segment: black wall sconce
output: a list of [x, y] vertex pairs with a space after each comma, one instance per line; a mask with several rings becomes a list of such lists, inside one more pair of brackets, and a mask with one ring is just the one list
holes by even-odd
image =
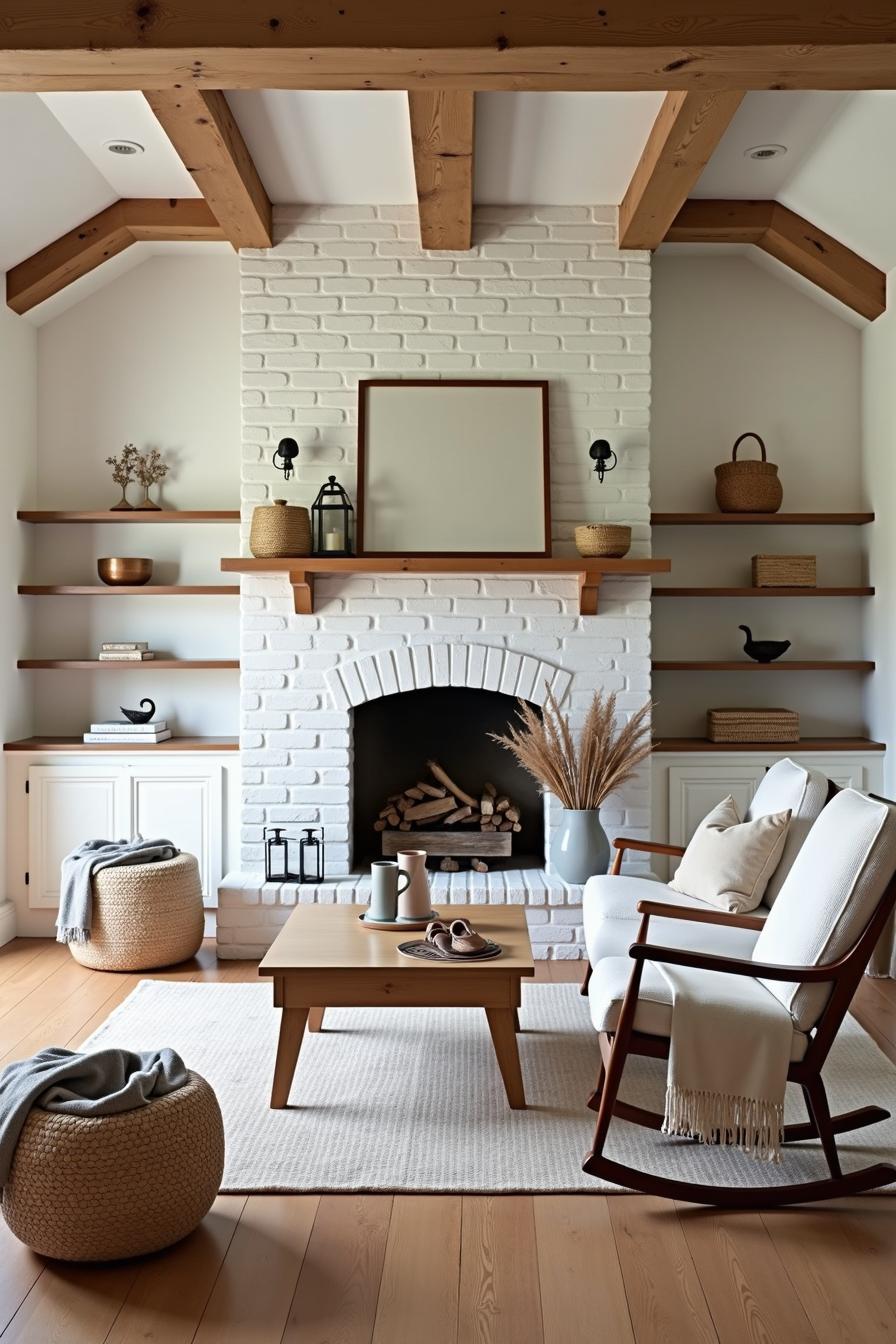
[[605, 473], [611, 471], [617, 464], [618, 459], [607, 440], [599, 439], [593, 442], [589, 450], [589, 455], [595, 463], [594, 470], [598, 477], [599, 482], [603, 483]]
[[282, 471], [285, 480], [289, 480], [294, 474], [294, 461], [299, 454], [299, 444], [292, 438], [282, 438], [273, 456], [273, 463], [278, 470]]

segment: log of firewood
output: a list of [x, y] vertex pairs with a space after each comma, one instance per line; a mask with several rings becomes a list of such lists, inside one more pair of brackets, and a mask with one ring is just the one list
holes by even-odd
[[404, 820], [399, 823], [398, 829], [401, 831], [408, 831], [412, 830], [412, 823]]
[[478, 873], [485, 873], [489, 871], [487, 863], [478, 858], [474, 858], [471, 864], [471, 868]]
[[505, 832], [512, 831], [514, 823], [507, 821], [505, 821], [499, 824], [498, 829], [501, 832]]
[[447, 826], [461, 821], [470, 816], [472, 812], [472, 808], [468, 806], [464, 806], [456, 809], [455, 811], [444, 817], [443, 824]]
[[483, 794], [479, 803], [479, 808], [484, 818], [492, 815], [494, 811], [494, 802], [492, 797], [487, 794]]
[[484, 793], [492, 798], [495, 798], [497, 792], [495, 786], [489, 782], [485, 782], [482, 787]]
[[457, 806], [456, 800], [452, 797], [440, 797], [413, 806], [406, 811], [404, 815], [406, 820], [415, 822], [442, 816], [455, 810]]
[[520, 822], [520, 810], [516, 805], [512, 805], [505, 810], [505, 815], [507, 819], [515, 823]]
[[394, 810], [389, 812], [386, 819], [391, 827], [397, 827], [401, 820], [401, 815], [396, 811]]
[[457, 785], [437, 762], [429, 759], [426, 764], [431, 774], [453, 795], [461, 802], [472, 807], [476, 807], [476, 800]]
[[404, 791], [404, 798], [411, 799], [417, 801], [422, 800], [425, 796], [422, 790], [416, 786], [412, 786]]
[[499, 812], [505, 812], [511, 805], [510, 800], [507, 796], [503, 795], [495, 800], [495, 811]]
[[378, 832], [384, 831], [388, 824], [385, 818], [380, 818], [374, 822], [374, 830]]
[[517, 822], [512, 824], [512, 829], [514, 833], [520, 833], [522, 829], [521, 823]]
[[381, 818], [387, 818], [389, 814], [395, 811], [395, 807], [394, 804], [387, 802], [385, 806], [379, 811], [378, 816]]
[[471, 814], [462, 819], [461, 824], [464, 825], [468, 825], [479, 824], [481, 820], [481, 813], [475, 811], [471, 811]]
[[439, 866], [441, 871], [446, 872], [457, 872], [461, 869], [459, 863], [453, 858], [446, 856], [441, 861]]
[[413, 800], [412, 800], [403, 796], [395, 803], [395, 810], [402, 814], [413, 804]]
[[447, 789], [430, 784], [424, 781], [418, 781], [416, 787], [424, 794], [432, 798], [444, 798], [447, 793]]

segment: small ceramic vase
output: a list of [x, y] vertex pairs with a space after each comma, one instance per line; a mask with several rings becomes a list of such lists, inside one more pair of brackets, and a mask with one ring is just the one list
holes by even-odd
[[398, 897], [398, 920], [419, 920], [424, 919], [432, 912], [431, 897], [426, 869], [426, 852], [422, 850], [406, 850], [397, 853], [398, 868], [410, 875], [409, 885]]
[[597, 809], [577, 810], [563, 809], [560, 826], [551, 844], [550, 854], [553, 867], [557, 874], [564, 882], [577, 885], [585, 883], [591, 876], [606, 874], [610, 860], [610, 845], [600, 821], [599, 813]]
[[409, 872], [400, 870], [397, 861], [379, 860], [371, 863], [371, 891], [369, 907], [365, 917], [377, 922], [393, 922], [397, 919], [399, 896], [410, 886], [411, 878]]

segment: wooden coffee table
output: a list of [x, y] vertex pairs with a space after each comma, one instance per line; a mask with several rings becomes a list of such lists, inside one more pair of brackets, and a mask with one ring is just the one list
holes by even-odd
[[356, 905], [298, 905], [259, 965], [259, 975], [273, 977], [274, 1003], [282, 1012], [270, 1108], [286, 1107], [305, 1030], [320, 1031], [326, 1007], [483, 1007], [510, 1108], [523, 1110], [526, 1105], [516, 1038], [522, 977], [534, 977], [534, 963], [523, 907], [451, 906], [438, 911], [444, 919], [467, 917], [478, 931], [502, 945], [505, 955], [490, 961], [467, 964], [417, 961], [398, 953], [398, 943], [425, 936], [419, 931], [378, 931], [361, 927], [359, 916], [364, 910]]

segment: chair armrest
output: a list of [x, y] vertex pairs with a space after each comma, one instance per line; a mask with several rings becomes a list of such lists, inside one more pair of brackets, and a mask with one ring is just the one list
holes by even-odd
[[745, 976], [752, 978], [804, 983], [830, 982], [837, 979], [843, 966], [840, 962], [819, 966], [804, 966], [790, 967], [735, 958], [731, 958], [639, 942], [630, 945], [629, 954], [635, 961], [649, 961]]
[[627, 850], [681, 857], [685, 852], [684, 847], [666, 844], [650, 840], [645, 841], [631, 838], [618, 838], [613, 841], [613, 847], [622, 852]]
[[730, 913], [713, 909], [698, 909], [691, 907], [684, 907], [649, 901], [639, 901], [636, 907], [638, 912], [644, 915], [754, 930], [758, 932], [764, 928], [764, 920], [751, 915]]

